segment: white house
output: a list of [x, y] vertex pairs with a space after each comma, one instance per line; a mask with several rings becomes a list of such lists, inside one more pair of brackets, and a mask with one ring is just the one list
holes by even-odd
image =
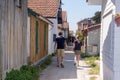
[[115, 15], [118, 13], [120, 13], [120, 0], [87, 0], [87, 2], [94, 5], [95, 4], [97, 3], [95, 2], [99, 2], [102, 7], [102, 14], [101, 19], [102, 17], [101, 29], [101, 33], [100, 48], [101, 64], [101, 75], [103, 78], [103, 80], [120, 80], [120, 44], [119, 46], [120, 40], [120, 26], [117, 26], [115, 22]]
[[58, 24], [57, 19], [58, 18], [47, 18], [53, 23], [53, 27], [50, 27], [49, 32], [49, 39], [48, 37], [49, 41], [49, 47], [48, 48], [49, 54], [54, 53], [54, 42], [58, 34], [58, 27], [56, 26], [58, 26], [57, 22]]

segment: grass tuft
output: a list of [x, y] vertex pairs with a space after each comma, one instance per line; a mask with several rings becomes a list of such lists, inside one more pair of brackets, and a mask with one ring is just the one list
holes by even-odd
[[99, 74], [100, 68], [99, 63], [98, 65], [95, 61], [100, 59], [99, 56], [88, 56], [84, 57], [84, 59], [88, 66], [89, 65], [92, 69], [89, 70], [89, 74]]
[[96, 80], [96, 77], [90, 77], [90, 80]]

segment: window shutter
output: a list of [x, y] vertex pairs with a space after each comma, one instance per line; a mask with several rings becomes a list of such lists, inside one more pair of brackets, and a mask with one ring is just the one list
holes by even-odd
[[46, 50], [46, 24], [44, 27], [44, 50]]
[[36, 55], [38, 52], [38, 21], [36, 21]]

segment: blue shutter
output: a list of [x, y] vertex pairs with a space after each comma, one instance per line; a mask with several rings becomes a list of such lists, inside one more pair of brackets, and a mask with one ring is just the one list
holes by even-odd
[[44, 25], [44, 50], [46, 50], [46, 25]]
[[36, 49], [35, 47], [36, 51], [36, 55], [38, 52], [38, 21], [36, 21], [36, 43], [35, 41], [36, 45]]

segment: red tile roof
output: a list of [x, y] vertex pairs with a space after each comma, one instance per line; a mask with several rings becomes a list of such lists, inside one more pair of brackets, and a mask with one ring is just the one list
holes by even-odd
[[68, 27], [69, 29], [69, 23], [67, 21], [67, 12], [66, 11], [62, 11], [62, 16], [63, 24], [63, 28], [67, 29]]
[[100, 29], [101, 25], [102, 24], [97, 24], [95, 25], [90, 26], [92, 27], [88, 27], [88, 32], [98, 29]]
[[63, 21], [67, 21], [67, 15], [66, 11], [62, 11], [62, 19]]
[[39, 14], [43, 15], [45, 17], [56, 17], [57, 15], [59, 4], [59, 0], [28, 0], [28, 8], [32, 9], [34, 11]]

